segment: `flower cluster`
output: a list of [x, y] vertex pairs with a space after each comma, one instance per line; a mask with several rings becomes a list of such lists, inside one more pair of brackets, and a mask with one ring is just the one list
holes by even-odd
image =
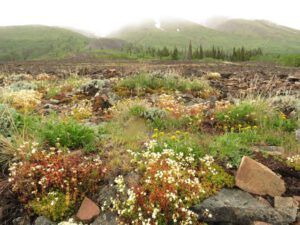
[[[143, 173], [143, 178], [140, 184], [128, 189], [126, 188], [123, 177], [118, 177], [116, 181], [118, 192], [118, 198], [113, 201], [114, 208], [119, 216], [120, 224], [147, 224], [151, 225], [158, 224], [197, 224], [197, 215], [188, 209], [194, 204], [214, 193], [229, 182], [219, 178], [220, 174], [224, 175], [220, 168], [216, 167], [212, 157], [206, 156], [202, 159], [202, 163], [198, 164], [192, 154], [185, 156], [181, 153], [177, 153], [172, 149], [165, 149], [161, 152], [154, 152], [151, 146], [155, 147], [155, 141], [147, 144], [147, 150], [142, 153], [135, 153], [130, 151], [133, 156], [133, 160]], [[222, 184], [219, 186], [220, 180]]]
[[300, 154], [296, 155], [290, 157], [287, 157], [287, 163], [288, 165], [293, 167], [298, 171], [300, 171]]
[[54, 190], [58, 190], [64, 194], [70, 194], [70, 199], [74, 202], [85, 193], [96, 189], [106, 170], [101, 161], [98, 157], [91, 158], [82, 156], [80, 153], [65, 153], [59, 149], [51, 148], [48, 151], [44, 150], [39, 150], [36, 143], [26, 143], [20, 147], [17, 156], [21, 160], [13, 163], [10, 168], [10, 175], [9, 180], [12, 185], [12, 189], [18, 196], [21, 202], [26, 203], [29, 201], [42, 196]]
[[79, 103], [74, 105], [71, 109], [71, 116], [77, 120], [78, 121], [80, 121], [88, 118], [92, 116], [92, 113], [93, 111], [91, 102], [87, 100], [83, 100], [85, 101], [80, 101]]
[[157, 107], [158, 107], [167, 111], [170, 112], [173, 117], [178, 118], [179, 118], [185, 115], [186, 116], [196, 116], [200, 114], [205, 110], [208, 108], [207, 104], [194, 104], [190, 106], [186, 106], [174, 97], [175, 96], [170, 95], [162, 94], [164, 95], [160, 95], [156, 102]]
[[73, 220], [75, 219], [70, 218], [72, 219], [70, 219], [67, 221], [63, 221], [57, 224], [60, 225], [83, 225], [81, 222], [77, 223]]
[[10, 91], [4, 92], [2, 97], [15, 108], [26, 112], [34, 109], [40, 104], [42, 96], [42, 94], [36, 91], [32, 90], [21, 90], [17, 91]]
[[257, 117], [255, 109], [253, 105], [244, 103], [239, 105], [233, 106], [223, 109], [216, 111], [217, 126], [225, 131], [229, 131], [233, 132], [238, 131], [238, 132], [251, 129], [256, 129], [258, 124]]

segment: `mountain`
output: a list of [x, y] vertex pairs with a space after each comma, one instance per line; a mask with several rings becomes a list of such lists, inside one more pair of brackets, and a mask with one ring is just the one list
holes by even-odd
[[206, 27], [199, 24], [184, 20], [165, 20], [161, 21], [160, 26], [154, 26], [156, 25], [155, 21], [149, 21], [135, 25], [128, 26], [108, 36], [122, 39], [127, 41], [146, 46], [162, 47], [165, 46], [172, 47], [176, 46], [182, 48], [186, 48], [190, 40], [192, 41], [194, 47], [201, 44], [204, 48], [208, 48], [212, 46], [218, 46], [228, 50], [237, 47], [244, 46], [247, 48], [254, 48], [261, 47], [265, 52], [272, 53], [300, 53], [300, 31], [271, 23], [266, 21], [250, 20], [230, 20], [218, 21], [217, 25], [213, 28]]
[[35, 25], [30, 25], [26, 26], [14, 26], [0, 27], [0, 61], [21, 60], [51, 59], [57, 59], [74, 56], [81, 53], [90, 51], [106, 49], [117, 49], [123, 46], [126, 43], [122, 40], [103, 38], [94, 38], [73, 30], [63, 28]]

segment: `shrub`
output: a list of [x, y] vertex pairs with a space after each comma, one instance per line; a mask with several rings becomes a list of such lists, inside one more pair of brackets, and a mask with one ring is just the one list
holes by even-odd
[[65, 121], [58, 121], [54, 119], [50, 119], [44, 123], [41, 129], [40, 134], [41, 138], [43, 142], [49, 144], [50, 146], [54, 146], [58, 143], [65, 147], [72, 149], [80, 148], [84, 148], [87, 150], [92, 150], [95, 148], [95, 144], [96, 138], [95, 133], [93, 129], [86, 126], [82, 125], [75, 121], [69, 119]]
[[21, 202], [26, 204], [31, 201], [36, 202], [37, 198], [41, 199], [49, 194], [50, 192], [57, 191], [67, 196], [69, 196], [70, 202], [76, 202], [86, 193], [90, 193], [97, 190], [99, 183], [103, 177], [106, 170], [101, 161], [98, 157], [85, 157], [80, 154], [70, 154], [64, 153], [59, 149], [51, 148], [46, 150], [40, 149], [36, 143], [26, 143], [18, 149], [17, 157], [19, 161], [12, 164], [10, 168], [10, 175], [9, 180], [11, 183], [13, 192], [15, 192]]
[[74, 206], [72, 202], [68, 198], [68, 196], [62, 193], [58, 192], [49, 192], [44, 196], [40, 198], [37, 198], [29, 202], [28, 206], [33, 209], [33, 210], [36, 214], [40, 216], [44, 216], [52, 221], [56, 221], [54, 222], [60, 221], [69, 216], [72, 214], [72, 210]]

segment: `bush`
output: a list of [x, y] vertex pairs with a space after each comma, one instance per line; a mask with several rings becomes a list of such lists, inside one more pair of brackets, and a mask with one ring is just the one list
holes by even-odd
[[72, 149], [80, 148], [84, 148], [87, 150], [91, 150], [95, 149], [95, 145], [96, 137], [95, 133], [93, 129], [86, 126], [80, 124], [74, 120], [58, 121], [54, 119], [48, 119], [50, 120], [44, 123], [40, 132], [41, 140], [45, 143], [51, 145], [49, 146], [54, 146], [58, 143], [64, 147]]

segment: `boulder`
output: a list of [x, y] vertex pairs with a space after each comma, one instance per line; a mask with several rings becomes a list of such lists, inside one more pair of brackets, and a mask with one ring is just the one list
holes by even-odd
[[89, 198], [85, 197], [76, 215], [77, 219], [85, 223], [89, 223], [93, 221], [98, 215], [99, 217], [100, 211], [100, 210], [98, 206], [91, 200]]
[[283, 194], [286, 190], [284, 181], [270, 169], [262, 164], [246, 156], [245, 155], [242, 159], [235, 178], [236, 180], [236, 186], [245, 191], [255, 194], [262, 195], [279, 196]]
[[115, 213], [109, 212], [105, 212], [107, 213], [104, 213], [97, 217], [96, 220], [90, 225], [115, 225], [119, 224], [117, 222], [117, 215]]
[[276, 196], [274, 199], [274, 205], [277, 210], [290, 216], [296, 218], [297, 216], [298, 206], [298, 202], [292, 197], [284, 197]]
[[40, 216], [34, 221], [34, 225], [54, 225], [56, 224], [45, 217], [44, 216]]
[[259, 201], [248, 193], [238, 189], [222, 189], [218, 194], [207, 199], [198, 205], [191, 207], [191, 210], [198, 214], [199, 221], [219, 223], [227, 223], [249, 225], [256, 221], [270, 223], [274, 225], [279, 225], [288, 224], [295, 221], [295, 218], [285, 214]]

